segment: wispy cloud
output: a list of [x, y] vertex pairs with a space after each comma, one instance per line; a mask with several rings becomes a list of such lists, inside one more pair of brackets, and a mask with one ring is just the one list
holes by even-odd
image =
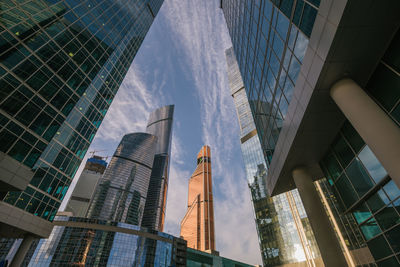
[[[231, 159], [240, 153], [239, 144], [239, 132], [235, 110], [228, 86], [226, 71], [225, 50], [231, 46], [222, 12], [218, 7], [218, 1], [177, 1], [171, 0], [164, 3], [163, 10], [169, 24], [169, 28], [173, 29], [173, 39], [177, 40], [175, 45], [181, 49], [182, 57], [177, 61], [184, 65], [189, 65], [184, 74], [194, 80], [195, 88], [200, 104], [203, 142], [210, 145], [212, 150], [214, 189], [214, 199], [217, 248], [223, 256], [255, 264], [261, 262], [255, 227], [253, 219], [253, 213], [244, 171], [242, 166], [234, 166]], [[169, 205], [181, 205], [174, 196], [169, 195]], [[167, 224], [171, 227], [171, 210], [167, 212]], [[186, 173], [176, 173], [177, 176], [186, 175]], [[178, 214], [173, 212], [172, 217]], [[187, 187], [187, 178], [185, 183]]]
[[[130, 69], [89, 150], [106, 150], [103, 155], [112, 155], [122, 136], [128, 132], [144, 131], [149, 113], [160, 106], [173, 103], [177, 104], [175, 110], [175, 118], [187, 119], [188, 116], [198, 116], [201, 120], [200, 133], [194, 133], [197, 129], [187, 129], [188, 121], [175, 119], [172, 142], [172, 151], [166, 219], [164, 231], [178, 236], [180, 231], [180, 222], [186, 212], [188, 180], [195, 167], [195, 154], [188, 153], [196, 139], [201, 137], [203, 143], [211, 146], [214, 184], [214, 202], [217, 248], [223, 256], [249, 263], [257, 264], [261, 263], [251, 203], [243, 166], [240, 155], [239, 132], [235, 110], [228, 86], [226, 71], [225, 50], [231, 46], [222, 12], [218, 6], [219, 1], [177, 0], [165, 0], [163, 5], [133, 64]], [[179, 105], [179, 97], [184, 96], [186, 102]], [[193, 110], [183, 110], [184, 103], [188, 106]], [[184, 135], [189, 133], [194, 137], [188, 138]], [[197, 127], [195, 122], [190, 127]]]

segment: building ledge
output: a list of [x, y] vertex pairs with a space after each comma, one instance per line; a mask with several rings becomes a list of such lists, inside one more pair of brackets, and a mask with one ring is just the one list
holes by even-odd
[[23, 191], [27, 186], [31, 180], [34, 174], [30, 168], [11, 157], [4, 153], [0, 151], [0, 192], [15, 191]]
[[292, 169], [305, 165], [315, 181], [324, 176], [319, 166], [319, 162], [326, 152], [340, 129], [345, 119], [344, 116], [330, 97], [330, 88], [337, 81], [348, 76], [362, 87], [364, 87], [383, 55], [400, 24], [400, 18], [397, 12], [400, 8], [400, 1], [390, 0], [384, 3], [378, 0], [370, 0], [365, 3], [344, 0], [336, 1], [322, 0], [304, 59], [281, 131], [270, 166], [267, 181], [267, 187], [271, 196], [276, 195], [295, 188], [292, 176]]

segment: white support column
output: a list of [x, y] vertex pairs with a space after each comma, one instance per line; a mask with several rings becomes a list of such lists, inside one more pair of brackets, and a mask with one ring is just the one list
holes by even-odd
[[18, 249], [9, 266], [10, 267], [17, 267], [21, 266], [22, 263], [32, 243], [35, 239], [33, 235], [27, 234], [23, 239]]
[[325, 267], [329, 267], [348, 266], [333, 228], [325, 211], [323, 205], [314, 185], [312, 178], [305, 168], [300, 167], [292, 170], [292, 175], [305, 209], [318, 246], [324, 263]]
[[400, 189], [400, 129], [380, 107], [367, 94], [360, 86], [350, 79], [343, 79], [334, 84], [330, 91], [331, 96], [343, 113], [373, 152], [395, 183]]

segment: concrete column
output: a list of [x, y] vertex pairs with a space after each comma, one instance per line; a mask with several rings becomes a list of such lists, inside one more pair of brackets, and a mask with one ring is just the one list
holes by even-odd
[[9, 266], [10, 267], [17, 267], [21, 266], [24, 259], [32, 243], [35, 239], [34, 235], [26, 234], [16, 253]]
[[320, 198], [313, 183], [312, 177], [309, 174], [305, 168], [300, 167], [293, 170], [292, 173], [293, 178], [306, 212], [323, 260], [325, 267], [329, 267], [348, 266], [332, 226], [326, 213]]
[[400, 129], [390, 118], [367, 94], [360, 86], [350, 79], [343, 79], [333, 85], [330, 91], [331, 96], [343, 113], [373, 152], [395, 183], [400, 189]]

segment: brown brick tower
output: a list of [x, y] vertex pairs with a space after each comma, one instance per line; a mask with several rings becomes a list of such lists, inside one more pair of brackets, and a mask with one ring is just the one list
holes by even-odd
[[186, 214], [181, 222], [181, 235], [187, 242], [187, 246], [195, 249], [210, 252], [215, 252], [215, 240], [214, 223], [213, 204], [212, 182], [211, 169], [211, 161], [210, 146], [203, 146], [197, 156], [197, 166], [189, 181], [188, 200], [188, 208]]

